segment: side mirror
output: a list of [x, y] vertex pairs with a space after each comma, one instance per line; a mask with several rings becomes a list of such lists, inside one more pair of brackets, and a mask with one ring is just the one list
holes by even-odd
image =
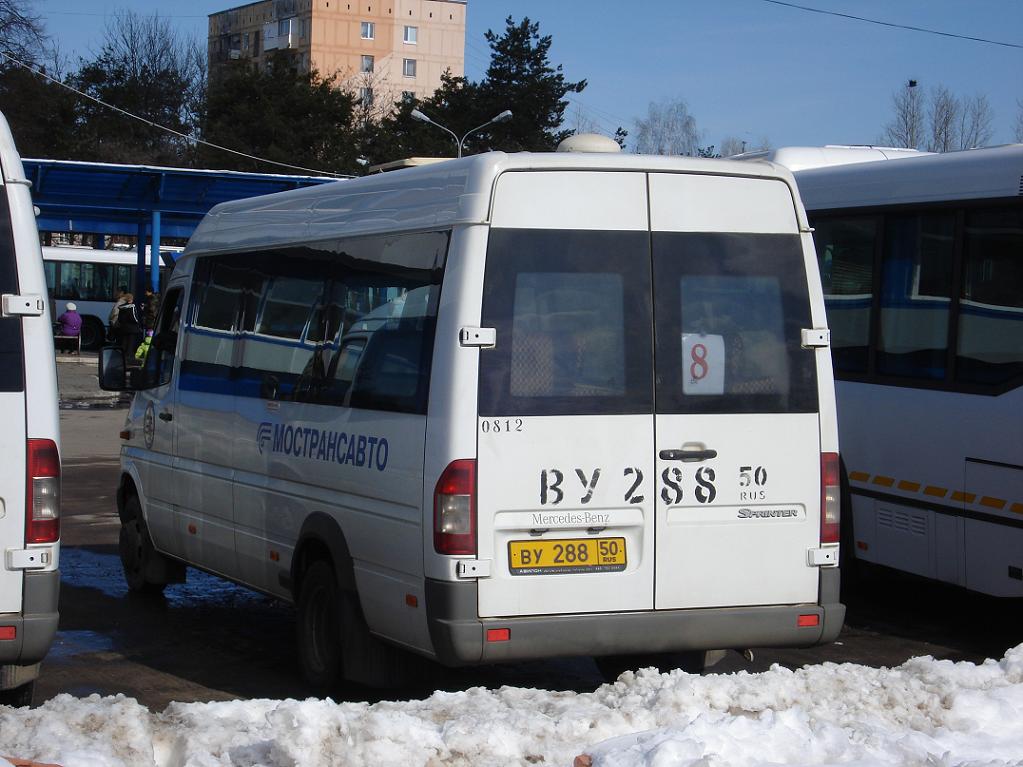
[[123, 391], [133, 389], [128, 380], [123, 350], [118, 347], [109, 346], [101, 348], [98, 360], [99, 367], [98, 378], [100, 389], [107, 391]]

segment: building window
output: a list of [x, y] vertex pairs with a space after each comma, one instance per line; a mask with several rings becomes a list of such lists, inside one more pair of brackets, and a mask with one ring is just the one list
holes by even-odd
[[364, 108], [368, 108], [372, 106], [374, 97], [373, 90], [371, 87], [360, 88], [360, 102]]
[[404, 43], [409, 44], [417, 44], [418, 28], [415, 26], [404, 26]]
[[412, 78], [416, 77], [416, 59], [403, 59], [403, 76]]
[[361, 24], [361, 35], [362, 39], [375, 39], [375, 26], [374, 22], [364, 21]]
[[370, 55], [362, 55], [361, 60], [361, 73], [374, 73], [374, 56]]

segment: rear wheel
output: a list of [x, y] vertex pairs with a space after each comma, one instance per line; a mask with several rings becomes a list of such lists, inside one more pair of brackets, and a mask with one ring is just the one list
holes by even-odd
[[157, 595], [162, 593], [168, 580], [152, 578], [152, 572], [163, 557], [155, 549], [143, 517], [139, 500], [135, 495], [126, 500], [119, 538], [119, 551], [126, 582], [131, 592], [139, 594]]
[[326, 560], [316, 560], [307, 570], [302, 580], [298, 603], [297, 644], [303, 677], [318, 691], [329, 692], [339, 681], [342, 669], [342, 616], [340, 592], [332, 566]]
[[598, 669], [608, 682], [614, 682], [622, 673], [652, 666], [663, 672], [679, 669], [691, 674], [702, 674], [707, 666], [707, 653], [703, 651], [688, 651], [684, 652], [617, 655], [598, 657], [594, 659]]
[[14, 688], [5, 690], [0, 690], [0, 705], [16, 707], [23, 707], [32, 705], [35, 682], [34, 680]]
[[97, 319], [93, 317], [85, 317], [80, 330], [80, 341], [82, 350], [95, 350], [100, 348], [103, 344], [105, 340], [105, 329], [102, 323]]

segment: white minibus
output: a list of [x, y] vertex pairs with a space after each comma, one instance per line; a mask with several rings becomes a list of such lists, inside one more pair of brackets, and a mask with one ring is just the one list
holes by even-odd
[[0, 114], [0, 315], [0, 495], [0, 704], [29, 705], [41, 662], [51, 645], [58, 625], [60, 468], [56, 377], [51, 322], [34, 210], [25, 173], [6, 119]]
[[664, 652], [656, 661], [701, 669], [708, 649], [814, 645], [835, 639], [845, 616], [838, 597], [838, 444], [828, 332], [812, 240], [788, 171], [722, 161], [567, 151], [547, 154], [489, 154], [219, 205], [201, 223], [168, 280], [153, 347], [143, 369], [128, 370], [118, 349], [103, 350], [100, 374], [104, 387], [138, 389], [127, 418], [119, 492], [124, 570], [133, 590], [160, 590], [193, 566], [297, 604], [299, 653], [306, 678], [327, 688], [339, 673], [362, 682], [388, 668], [396, 646], [451, 666], [590, 654], [609, 672]]

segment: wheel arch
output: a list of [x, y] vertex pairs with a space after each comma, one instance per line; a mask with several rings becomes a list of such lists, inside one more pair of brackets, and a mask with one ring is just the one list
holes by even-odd
[[122, 523], [128, 521], [125, 509], [129, 497], [134, 496], [138, 498], [144, 517], [146, 506], [144, 494], [141, 489], [142, 485], [135, 467], [129, 466], [120, 474], [116, 496], [116, 501], [119, 519]]
[[291, 564], [290, 574], [293, 599], [297, 603], [304, 573], [312, 563], [318, 559], [327, 558], [331, 561], [338, 583], [339, 588], [357, 595], [353, 562], [347, 541], [339, 524], [334, 518], [323, 512], [314, 512], [305, 519], [300, 532]]

